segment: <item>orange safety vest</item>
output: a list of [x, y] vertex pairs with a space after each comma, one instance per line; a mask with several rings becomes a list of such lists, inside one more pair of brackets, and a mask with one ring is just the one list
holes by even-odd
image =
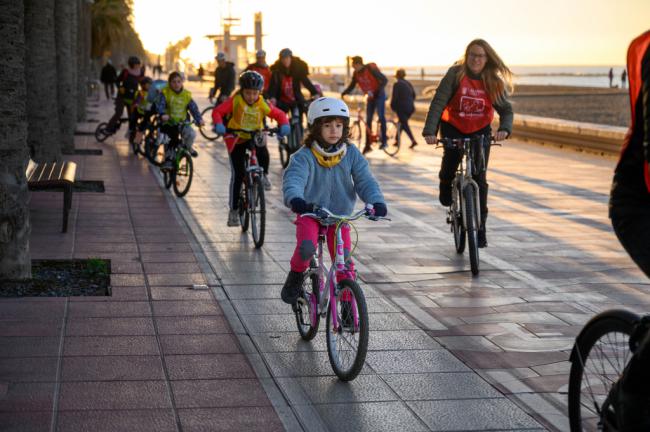
[[371, 68], [378, 69], [375, 63], [369, 63], [363, 68], [359, 71], [354, 73], [355, 79], [362, 91], [366, 94], [369, 92], [376, 94], [379, 87], [379, 82], [375, 76], [372, 73]]
[[[641, 92], [642, 85], [641, 64], [643, 58], [647, 50], [650, 49], [650, 31], [647, 31], [632, 41], [629, 47], [627, 55], [627, 65], [629, 88], [631, 112], [631, 125], [627, 132], [621, 152], [620, 158], [622, 159], [631, 142], [636, 125], [636, 105]], [[648, 192], [650, 192], [650, 168], [647, 162], [644, 165], [644, 173], [645, 181]]]
[[491, 124], [494, 116], [494, 110], [492, 102], [486, 90], [482, 80], [470, 79], [466, 74], [460, 82], [456, 92], [445, 108], [440, 119], [450, 124], [464, 134], [470, 134], [480, 130]]

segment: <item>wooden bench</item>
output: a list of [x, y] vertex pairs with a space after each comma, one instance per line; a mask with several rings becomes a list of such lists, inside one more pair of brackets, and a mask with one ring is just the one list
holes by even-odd
[[28, 187], [30, 191], [37, 191], [46, 190], [61, 191], [64, 193], [63, 210], [63, 221], [62, 232], [67, 233], [68, 217], [72, 202], [72, 194], [76, 171], [76, 164], [72, 162], [36, 163], [30, 159], [26, 172], [28, 183]]

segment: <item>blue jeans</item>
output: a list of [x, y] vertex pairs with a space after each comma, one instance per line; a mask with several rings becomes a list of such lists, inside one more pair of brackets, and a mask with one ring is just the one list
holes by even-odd
[[[382, 145], [385, 145], [387, 141], [386, 134], [387, 129], [385, 115], [385, 109], [386, 95], [383, 89], [380, 93], [375, 95], [373, 99], [367, 101], [367, 111], [366, 120], [368, 128], [372, 129], [372, 121], [376, 109], [381, 129], [381, 134], [380, 136]], [[367, 134], [366, 139], [366, 146], [370, 146], [370, 138]]]

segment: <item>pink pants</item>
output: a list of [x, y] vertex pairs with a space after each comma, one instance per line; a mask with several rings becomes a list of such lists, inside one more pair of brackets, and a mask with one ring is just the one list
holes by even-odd
[[[317, 249], [320, 224], [315, 220], [311, 218], [298, 216], [295, 222], [297, 244], [293, 255], [290, 261], [291, 271], [304, 272], [309, 266], [310, 261]], [[341, 228], [341, 232], [343, 240], [344, 255], [346, 262], [346, 268], [350, 271], [354, 273], [354, 264], [350, 256], [351, 245], [350, 228], [346, 223]], [[333, 260], [335, 255], [335, 225], [327, 226], [326, 238], [330, 256]]]

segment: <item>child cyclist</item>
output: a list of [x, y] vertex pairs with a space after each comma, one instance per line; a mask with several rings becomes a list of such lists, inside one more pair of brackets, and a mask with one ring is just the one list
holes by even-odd
[[[280, 296], [285, 303], [294, 304], [299, 295], [303, 280], [303, 274], [316, 250], [319, 228], [319, 222], [311, 218], [298, 216], [313, 211], [314, 206], [324, 207], [336, 214], [349, 215], [353, 210], [357, 194], [366, 203], [372, 203], [377, 217], [386, 216], [387, 209], [383, 195], [377, 182], [370, 171], [368, 162], [354, 145], [348, 145], [349, 121], [349, 109], [343, 101], [333, 98], [321, 97], [310, 104], [308, 111], [308, 121], [309, 129], [302, 148], [293, 154], [283, 177], [283, 191], [285, 204], [298, 214], [295, 222], [297, 243], [290, 264], [290, 270]], [[351, 244], [350, 227], [344, 223], [341, 228], [347, 269], [354, 273], [354, 264], [350, 258]], [[335, 226], [328, 226], [327, 237], [330, 256], [334, 257]]]
[[[231, 176], [229, 196], [230, 209], [227, 226], [239, 226], [239, 217], [237, 212], [239, 193], [245, 173], [245, 157], [247, 144], [252, 138], [252, 134], [240, 131], [242, 130], [254, 132], [263, 128], [263, 119], [268, 116], [275, 120], [279, 126], [278, 137], [289, 135], [290, 130], [287, 117], [282, 111], [267, 102], [260, 96], [264, 86], [264, 79], [257, 71], [244, 71], [239, 78], [240, 91], [213, 109], [212, 117], [216, 134], [223, 135], [229, 154], [231, 165]], [[265, 189], [269, 190], [271, 185], [268, 179], [269, 157], [268, 149], [264, 147], [258, 147], [256, 152], [259, 163], [264, 171], [263, 181]], [[223, 118], [229, 116], [227, 127], [238, 131], [226, 135], [227, 130]]]
[[[179, 72], [174, 71], [169, 76], [168, 81], [168, 85], [161, 90], [161, 94], [156, 103], [156, 108], [161, 117], [162, 122], [161, 131], [170, 138], [170, 146], [178, 145], [179, 139], [179, 133], [182, 137], [184, 145], [194, 158], [199, 154], [192, 148], [196, 133], [190, 125], [184, 125], [179, 132], [178, 125], [182, 122], [188, 120], [188, 110], [197, 125], [203, 125], [204, 123], [197, 105], [192, 98], [191, 92], [183, 88], [183, 79]], [[171, 167], [171, 160], [166, 160], [162, 168], [167, 168]]]
[[140, 82], [140, 89], [136, 94], [134, 101], [134, 107], [131, 113], [132, 118], [131, 122], [136, 127], [135, 142], [139, 144], [142, 140], [145, 131], [149, 124], [150, 118], [153, 113], [153, 109], [152, 104], [149, 100], [148, 96], [149, 90], [152, 84], [152, 79], [149, 77], [144, 77]]

